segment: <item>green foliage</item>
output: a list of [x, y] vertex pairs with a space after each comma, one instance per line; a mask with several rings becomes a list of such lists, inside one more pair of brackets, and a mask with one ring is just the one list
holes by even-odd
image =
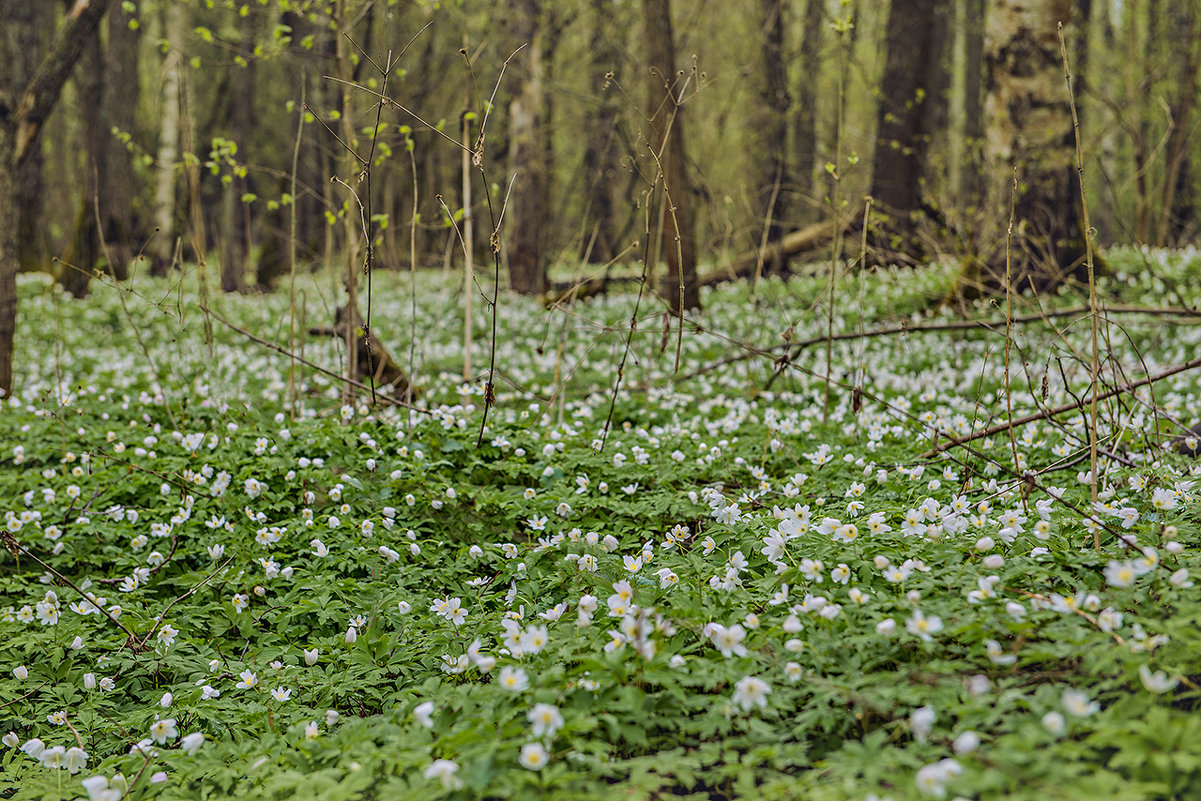
[[[147, 346], [144, 357], [110, 287], [67, 305], [34, 278], [21, 281], [22, 321], [62, 318], [62, 326], [22, 330], [24, 390], [0, 410], [0, 495], [16, 553], [0, 557], [0, 734], [0, 793], [17, 798], [78, 798], [84, 777], [122, 775], [135, 798], [736, 797], [791, 798], [1196, 798], [1201, 781], [1201, 725], [1195, 713], [1201, 594], [1189, 578], [1199, 538], [1192, 463], [1144, 435], [1152, 416], [1133, 410], [1105, 434], [1116, 457], [1103, 463], [1102, 550], [1092, 550], [1087, 487], [1061, 460], [1080, 451], [1083, 417], [1069, 414], [933, 458], [931, 425], [960, 436], [983, 429], [1004, 381], [988, 329], [839, 342], [838, 363], [862, 365], [875, 402], [838, 387], [829, 423], [821, 423], [821, 379], [799, 371], [762, 393], [773, 362], [728, 363], [730, 332], [747, 330], [747, 287], [726, 287], [705, 297], [704, 333], [688, 333], [675, 379], [655, 336], [633, 340], [629, 369], [608, 420], [613, 366], [595, 355], [622, 345], [633, 297], [606, 297], [538, 323], [536, 306], [508, 298], [499, 307], [498, 363], [508, 379], [478, 448], [481, 389], [463, 383], [453, 343], [461, 333], [460, 301], [437, 274], [418, 276], [421, 409], [338, 405], [339, 387], [314, 372], [301, 377], [297, 415], [287, 394], [289, 361], [219, 328], [208, 351], [193, 288], [141, 282], [128, 305]], [[897, 324], [944, 291], [953, 268], [865, 276], [854, 310], [839, 310], [840, 331]], [[823, 292], [822, 279], [763, 280], [748, 344], [765, 351], [805, 341], [825, 324], [800, 311]], [[1164, 364], [1197, 348], [1195, 328], [1126, 325], [1111, 354], [1129, 366], [1153, 351]], [[221, 313], [257, 334], [287, 343], [287, 296], [220, 298]], [[373, 331], [404, 353], [409, 297], [377, 277]], [[18, 750], [37, 737], [49, 749], [83, 748], [88, 766], [74, 775]], [[1162, 381], [1155, 397], [1176, 418], [1197, 407], [1195, 378]], [[1051, 331], [1033, 326], [1016, 334], [1024, 353], [1067, 358]], [[1050, 373], [1047, 400], [1014, 392], [1014, 416], [1080, 392]], [[1151, 276], [1133, 270], [1106, 288], [1139, 303], [1155, 291]], [[1156, 257], [1156, 273], [1186, 287], [1196, 265]], [[310, 340], [305, 357], [338, 369], [338, 343]], [[1038, 485], [1027, 496], [1011, 476], [1015, 448]], [[1115, 253], [1117, 269], [1142, 257]]]

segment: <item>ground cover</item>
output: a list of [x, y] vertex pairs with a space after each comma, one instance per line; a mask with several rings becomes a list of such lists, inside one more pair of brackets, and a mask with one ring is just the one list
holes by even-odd
[[[830, 346], [834, 382], [826, 412], [825, 353], [821, 277], [716, 288], [680, 341], [647, 297], [631, 333], [632, 293], [598, 298], [551, 311], [503, 297], [497, 314], [497, 401], [481, 438], [482, 381], [462, 381], [461, 300], [442, 274], [419, 275], [415, 322], [407, 277], [375, 279], [372, 326], [421, 386], [418, 408], [340, 402], [337, 380], [306, 368], [292, 403], [288, 359], [200, 312], [195, 288], [140, 280], [131, 294], [100, 287], [86, 303], [63, 298], [36, 277], [21, 283], [20, 392], [0, 409], [0, 509], [6, 514], [0, 578], [0, 798], [734, 798], [1201, 798], [1199, 626], [1197, 462], [1180, 452], [1174, 424], [1201, 418], [1198, 371], [1180, 371], [1101, 404], [1098, 504], [1090, 499], [1087, 405], [947, 448], [950, 440], [1082, 399], [1089, 389], [1087, 316], [1071, 296], [1047, 299], [1011, 332], [1007, 380], [1005, 326], [921, 330], [959, 319], [928, 311], [946, 291], [952, 268], [844, 279], [832, 330], [845, 335], [908, 326], [909, 333], [839, 339]], [[1130, 311], [1201, 303], [1198, 253], [1119, 251], [1100, 294], [1115, 311], [1105, 339], [1107, 387], [1167, 373], [1201, 353], [1197, 318]], [[218, 297], [213, 310], [258, 338], [287, 345], [288, 296]], [[305, 281], [301, 328], [333, 319], [331, 282]], [[338, 342], [310, 337], [304, 359], [339, 371]], [[484, 375], [491, 320], [477, 311], [475, 374]], [[972, 316], [1003, 322], [1003, 307], [982, 303]]]

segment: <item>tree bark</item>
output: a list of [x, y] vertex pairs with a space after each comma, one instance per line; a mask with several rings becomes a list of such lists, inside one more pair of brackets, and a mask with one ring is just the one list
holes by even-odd
[[252, 191], [245, 168], [251, 159], [251, 139], [253, 134], [256, 61], [253, 54], [256, 42], [258, 14], [252, 13], [242, 22], [242, 37], [238, 46], [238, 58], [228, 67], [229, 101], [227, 136], [237, 146], [236, 161], [242, 168], [224, 188], [221, 201], [220, 256], [222, 290], [228, 292], [242, 292], [245, 288], [246, 261], [250, 251], [250, 206], [242, 201], [243, 194]]
[[[987, 72], [987, 153], [992, 170], [993, 210], [1000, 218], [1007, 219], [1014, 169], [1018, 175], [1018, 189], [1013, 196], [1014, 226], [1009, 263], [1012, 288], [1045, 292], [1055, 289], [1069, 277], [1083, 275], [1084, 242], [1079, 213], [1080, 194], [1075, 169], [1074, 134], [1058, 40], [1057, 24], [1063, 22], [1065, 37], [1071, 38], [1072, 0], [993, 0], [990, 8], [985, 53]], [[1006, 285], [1006, 254], [1002, 245], [982, 261], [980, 280], [985, 291], [1002, 291]]]
[[797, 93], [795, 146], [797, 155], [796, 172], [796, 190], [798, 198], [804, 199], [811, 211], [803, 216], [805, 221], [814, 220], [819, 205], [814, 177], [818, 164], [817, 122], [818, 78], [822, 61], [820, 51], [824, 12], [824, 0], [807, 0], [804, 20], [802, 41], [799, 55], [801, 77]]
[[651, 214], [649, 218], [648, 265], [654, 268], [661, 259], [667, 266], [667, 273], [660, 286], [660, 292], [674, 313], [700, 308], [691, 192], [687, 180], [682, 98], [685, 82], [677, 72], [669, 0], [643, 0], [644, 18], [644, 36], [648, 65], [648, 142], [654, 156]]
[[79, 194], [75, 202], [76, 214], [71, 242], [63, 259], [58, 279], [64, 291], [76, 298], [86, 297], [92, 275], [102, 257], [100, 230], [97, 222], [98, 212], [105, 204], [101, 195], [108, 183], [107, 140], [110, 135], [104, 123], [105, 88], [104, 61], [100, 39], [98, 35], [88, 41], [81, 54], [75, 80], [82, 126], [77, 132], [78, 140], [77, 150], [84, 152], [82, 180], [76, 182]]
[[20, 32], [13, 24], [13, 6], [20, 0], [0, 0], [0, 19], [5, 19], [5, 30], [0, 35], [0, 64], [7, 65], [0, 72], [0, 392], [7, 397], [14, 387], [13, 354], [17, 312], [16, 276], [19, 266], [16, 236], [16, 174], [36, 143], [38, 132], [57, 102], [63, 86], [79, 58], [85, 43], [95, 35], [99, 22], [112, 0], [94, 0], [76, 5], [53, 45], [32, 76], [24, 85], [19, 85], [8, 65], [12, 63], [14, 38]]
[[163, 37], [169, 48], [163, 63], [163, 85], [161, 95], [159, 139], [155, 163], [155, 187], [153, 216], [157, 230], [146, 249], [150, 255], [152, 274], [160, 276], [166, 275], [172, 262], [176, 237], [176, 163], [178, 159], [180, 127], [180, 95], [181, 41], [187, 29], [187, 5], [180, 3], [169, 3], [163, 15]]
[[[793, 188], [787, 157], [788, 116], [791, 111], [784, 54], [784, 0], [759, 0], [761, 57], [760, 64], [758, 113], [752, 123], [755, 136], [755, 170], [758, 176], [755, 194], [757, 220], [760, 234], [766, 229], [766, 240], [773, 243], [782, 236], [790, 217], [790, 200]], [[755, 240], [756, 246], [761, 238], [758, 234]]]
[[[105, 60], [106, 91], [105, 96], [106, 123], [104, 156], [107, 174], [101, 197], [101, 235], [112, 262], [109, 266], [116, 278], [123, 280], [127, 277], [136, 247], [134, 241], [136, 235], [135, 204], [136, 191], [132, 155], [126, 144], [126, 138], [135, 135], [139, 98], [139, 46], [141, 26], [137, 16], [113, 12], [107, 19], [108, 35]], [[138, 24], [131, 28], [129, 23], [136, 20]]]
[[959, 189], [962, 208], [970, 214], [975, 212], [983, 202], [986, 192], [983, 145], [984, 137], [984, 112], [983, 108], [984, 86], [983, 51], [986, 8], [986, 0], [964, 0], [966, 8], [965, 50], [964, 61], [965, 76], [964, 80], [965, 156]]
[[1175, 90], [1170, 102], [1169, 127], [1164, 148], [1165, 172], [1161, 192], [1159, 213], [1155, 231], [1155, 242], [1166, 247], [1175, 243], [1187, 220], [1188, 167], [1191, 145], [1196, 132], [1192, 123], [1196, 106], [1198, 87], [1198, 70], [1201, 65], [1201, 46], [1197, 41], [1199, 17], [1197, 2], [1185, 2], [1172, 6], [1168, 13], [1171, 26], [1170, 39], [1170, 52], [1175, 56]]
[[514, 32], [520, 42], [526, 45], [517, 62], [517, 91], [510, 104], [510, 137], [511, 171], [515, 176], [509, 203], [512, 216], [509, 225], [507, 254], [511, 288], [520, 294], [539, 295], [547, 290], [546, 250], [549, 209], [549, 179], [546, 160], [545, 99], [543, 84], [543, 5], [541, 0], [513, 0]]
[[611, 89], [611, 76], [616, 73], [621, 58], [615, 43], [612, 23], [614, 12], [614, 0], [591, 0], [592, 24], [590, 43], [590, 65], [594, 93], [585, 124], [586, 139], [583, 160], [586, 201], [584, 235], [581, 245], [581, 257], [594, 264], [607, 264], [620, 254], [619, 229], [614, 194], [620, 167], [617, 143], [618, 105]]
[[[43, 214], [43, 194], [45, 182], [43, 149], [39, 146], [32, 148], [28, 157], [18, 169], [15, 177], [17, 201], [15, 207], [19, 269], [23, 271], [44, 269], [48, 262], [49, 246]], [[50, 3], [38, 2], [11, 2], [6, 7], [5, 23], [8, 31], [3, 36], [11, 36], [11, 59], [0, 62], [11, 65], [13, 85], [23, 86], [30, 80], [37, 66], [37, 60], [44, 51], [42, 32], [51, 28], [52, 22]]]
[[876, 144], [870, 193], [881, 216], [872, 222], [877, 240], [885, 244], [888, 250], [897, 251], [920, 262], [925, 258], [926, 248], [919, 235], [920, 222], [931, 208], [927, 195], [927, 158], [932, 138], [945, 124], [942, 111], [945, 107], [945, 72], [942, 61], [945, 42], [945, 19], [951, 12], [949, 0], [893, 0], [890, 8], [886, 38], [886, 62], [881, 85]]

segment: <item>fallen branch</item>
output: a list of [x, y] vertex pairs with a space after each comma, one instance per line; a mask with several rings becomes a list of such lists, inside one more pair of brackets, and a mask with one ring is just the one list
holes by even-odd
[[[205, 312], [228, 328], [242, 335], [251, 341], [294, 359], [298, 362], [336, 380], [345, 382], [357, 388], [371, 392], [371, 387], [358, 381], [352, 380], [341, 374], [332, 371], [297, 355], [287, 349], [259, 337], [246, 330], [239, 327], [223, 317], [206, 305], [202, 304], [200, 308]], [[386, 403], [404, 407], [420, 412], [429, 414], [428, 410], [414, 406], [399, 399], [388, 396], [377, 396]]]
[[978, 439], [995, 435], [1016, 427], [1074, 410], [1079, 410], [1094, 399], [1101, 401], [1184, 372], [1201, 367], [1201, 357], [1173, 367], [1156, 375], [1146, 377], [1089, 397], [1079, 399], [1074, 402], [1051, 408], [1003, 423], [998, 424], [974, 434], [954, 438], [936, 446], [922, 455], [925, 458], [930, 458], [946, 450]]
[[[699, 277], [698, 283], [700, 287], [711, 286], [725, 282], [753, 277], [762, 264], [769, 264], [819, 247], [834, 236], [835, 226], [831, 221], [817, 223], [787, 235], [763, 248], [742, 254], [723, 267]], [[615, 276], [606, 275], [581, 281], [556, 283], [543, 302], [549, 306], [556, 305], [570, 298], [578, 300], [586, 299], [606, 292], [611, 285], [630, 284], [641, 284], [646, 278], [642, 275], [625, 275]]]
[[409, 388], [409, 378], [396, 361], [375, 336], [368, 336], [368, 331], [356, 310], [350, 323], [346, 318], [346, 306], [337, 308], [334, 327], [311, 327], [308, 334], [330, 336], [345, 339], [348, 324], [354, 330], [358, 331], [354, 377], [370, 376], [375, 387], [393, 385], [395, 394], [403, 396]]
[[4, 546], [15, 558], [22, 553], [52, 574], [62, 585], [70, 588], [126, 633], [127, 637], [126, 645], [136, 652], [139, 650], [136, 637], [131, 630], [124, 625], [92, 596], [85, 592], [73, 582], [34, 554], [11, 534], [4, 530], [0, 530], [0, 541]]
[[[727, 266], [699, 278], [700, 286], [710, 286], [724, 282], [753, 276], [760, 265], [777, 262], [796, 254], [815, 249], [834, 237], [837, 229], [832, 221], [826, 220], [787, 235], [763, 248], [746, 253], [736, 258]], [[846, 223], [843, 230], [851, 224]]]
[[[965, 320], [955, 322], [912, 325], [906, 324], [866, 331], [838, 333], [833, 336], [834, 341], [865, 339], [909, 333], [922, 333], [980, 329], [990, 330], [1005, 326], [1005, 320]], [[826, 341], [826, 336], [818, 336], [773, 346], [763, 349], [731, 355], [676, 379], [682, 381], [697, 377], [720, 367], [754, 358], [781, 350], [794, 349], [793, 353], [777, 358], [778, 365], [776, 373], [766, 386], [765, 390], [769, 388], [782, 368], [786, 366], [806, 348]], [[1140, 314], [1154, 316], [1174, 316], [1188, 318], [1201, 318], [1201, 309], [1136, 307], [1109, 307], [1106, 312], [1112, 314]], [[1074, 307], [1061, 310], [1012, 318], [1010, 324], [1020, 324], [1081, 315], [1089, 311], [1089, 307]]]
[[231, 556], [208, 576], [186, 592], [169, 603], [155, 618], [155, 624], [142, 640], [138, 647], [138, 651], [144, 649], [147, 643], [164, 622], [167, 612], [181, 601], [193, 594], [228, 567], [235, 557]]

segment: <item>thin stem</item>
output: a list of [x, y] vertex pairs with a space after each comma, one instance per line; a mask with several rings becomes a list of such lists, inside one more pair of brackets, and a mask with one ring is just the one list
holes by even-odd
[[[1090, 394], [1091, 397], [1089, 425], [1090, 447], [1091, 499], [1095, 508], [1098, 495], [1097, 452], [1098, 400], [1097, 386], [1099, 371], [1099, 314], [1092, 244], [1092, 232], [1084, 180], [1084, 171], [1079, 120], [1074, 96], [1062, 21], [1057, 27], [1068, 95], [1072, 116], [1076, 158], [1076, 166], [1081, 198], [1087, 269], [1091, 326]], [[1094, 547], [1100, 550], [1100, 531], [1094, 531]]]
[[289, 376], [290, 415], [293, 422], [296, 416], [298, 400], [296, 386], [297, 361], [295, 356], [296, 350], [296, 276], [297, 206], [296, 195], [297, 177], [300, 148], [303, 136], [304, 119], [305, 115], [307, 74], [303, 74], [301, 85], [301, 102], [298, 111], [298, 121], [296, 139], [294, 144], [290, 182], [290, 221], [289, 254], [290, 271], [289, 282], [289, 351], [293, 354], [290, 365]]
[[[1009, 222], [1007, 230], [1005, 254], [1006, 280], [1004, 375], [1007, 420], [1012, 420], [1013, 413], [1010, 366], [1010, 357], [1012, 345], [1012, 292], [1011, 251], [1013, 231], [1016, 211], [1016, 196], [1018, 188], [1018, 176], [1016, 165], [1012, 174]], [[1021, 471], [1014, 430], [1012, 425], [1008, 430], [1015, 472], [1020, 475]], [[1023, 509], [1029, 512], [1025, 495], [1022, 496]]]

